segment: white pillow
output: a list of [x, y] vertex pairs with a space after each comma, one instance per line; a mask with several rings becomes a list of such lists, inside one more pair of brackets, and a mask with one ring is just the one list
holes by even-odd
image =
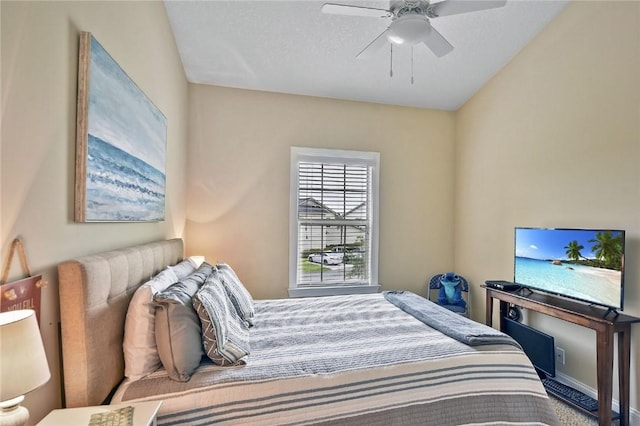
[[123, 347], [125, 363], [125, 376], [132, 379], [138, 379], [156, 370], [162, 365], [158, 354], [155, 337], [155, 315], [156, 307], [153, 301], [153, 296], [179, 281], [174, 271], [167, 267], [155, 277], [138, 288], [131, 299], [126, 316], [125, 325]]

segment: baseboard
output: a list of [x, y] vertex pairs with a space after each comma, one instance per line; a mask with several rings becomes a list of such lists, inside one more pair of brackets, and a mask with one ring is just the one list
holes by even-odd
[[[590, 387], [563, 373], [556, 371], [555, 379], [560, 382], [565, 384], [590, 396], [593, 398], [597, 398], [597, 390]], [[632, 407], [630, 409], [630, 426], [640, 426], [640, 411]], [[619, 402], [617, 399], [613, 399], [612, 403], [612, 407], [614, 411], [619, 412]]]

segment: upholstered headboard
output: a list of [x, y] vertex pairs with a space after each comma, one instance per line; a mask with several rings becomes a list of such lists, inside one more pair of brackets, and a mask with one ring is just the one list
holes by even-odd
[[152, 276], [167, 266], [177, 264], [183, 257], [184, 246], [182, 239], [170, 239], [82, 257], [58, 264], [64, 384], [66, 403], [67, 407], [98, 405], [104, 402], [114, 388], [124, 378], [124, 361], [123, 348], [124, 324], [129, 302], [135, 290]]

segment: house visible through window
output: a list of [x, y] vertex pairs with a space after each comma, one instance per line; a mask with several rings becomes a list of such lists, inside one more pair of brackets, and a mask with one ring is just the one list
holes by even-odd
[[377, 232], [379, 153], [301, 148], [294, 147], [291, 151], [290, 280], [289, 292], [291, 296], [304, 296], [372, 292], [378, 290], [377, 273], [378, 243]]

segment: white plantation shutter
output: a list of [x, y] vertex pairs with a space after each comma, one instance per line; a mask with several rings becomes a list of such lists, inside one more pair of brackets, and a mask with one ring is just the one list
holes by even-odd
[[377, 208], [379, 153], [292, 148], [291, 185], [290, 295], [309, 295], [377, 291]]

